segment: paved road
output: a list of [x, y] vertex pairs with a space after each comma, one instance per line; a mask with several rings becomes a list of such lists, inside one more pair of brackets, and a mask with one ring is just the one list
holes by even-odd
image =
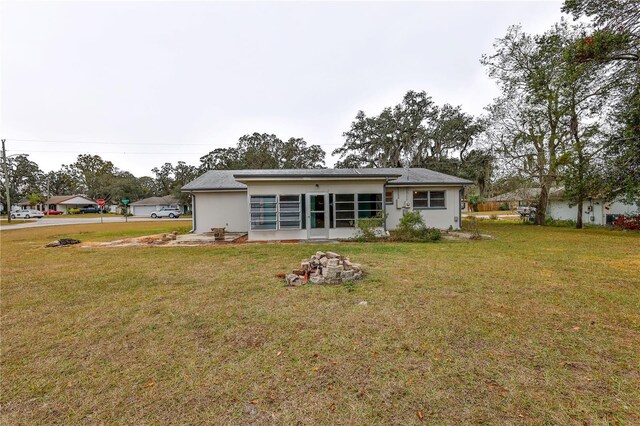
[[[495, 215], [498, 219], [517, 219], [521, 217], [519, 214], [499, 214]], [[490, 219], [492, 215], [475, 215], [476, 219]], [[465, 218], [470, 218], [474, 216], [474, 215], [465, 214], [463, 212], [462, 217]]]
[[[48, 226], [79, 224], [101, 223], [101, 219], [98, 217], [93, 218], [46, 218], [38, 219], [34, 222], [18, 223], [13, 223], [10, 225], [4, 225], [0, 227], [2, 231], [6, 230]], [[140, 222], [155, 221], [159, 222], [170, 221], [191, 221], [191, 218], [184, 218], [172, 219], [168, 218], [164, 219], [154, 219], [147, 217], [129, 217], [127, 222]], [[103, 219], [105, 223], [121, 223], [125, 222], [125, 218], [121, 217], [105, 216]]]

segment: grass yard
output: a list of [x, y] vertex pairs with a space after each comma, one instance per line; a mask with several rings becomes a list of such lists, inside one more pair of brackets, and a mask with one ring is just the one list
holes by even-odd
[[[42, 245], [61, 236], [97, 241], [176, 229], [187, 231], [189, 223], [165, 222], [81, 225], [1, 231], [1, 424], [409, 424], [640, 425], [640, 233], [595, 229], [544, 228], [492, 221], [480, 221], [481, 232], [495, 235], [495, 240], [407, 244], [346, 243], [338, 245], [268, 244], [203, 247], [80, 248], [44, 249]], [[365, 265], [370, 276], [354, 286], [311, 286], [287, 289], [274, 275], [291, 269], [318, 249], [338, 251]]]
[[490, 216], [513, 215], [518, 214], [517, 211], [513, 210], [495, 210], [494, 211], [490, 211], [468, 212], [464, 212], [463, 215], [474, 216]]

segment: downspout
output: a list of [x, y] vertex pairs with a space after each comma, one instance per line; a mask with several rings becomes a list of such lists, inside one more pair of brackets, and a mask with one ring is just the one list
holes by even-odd
[[188, 232], [193, 233], [194, 233], [196, 229], [196, 200], [195, 196], [191, 191], [190, 194], [192, 202], [192, 229]]
[[459, 226], [460, 230], [462, 227], [462, 200], [464, 187], [459, 190], [459, 214], [458, 218]]
[[383, 215], [384, 219], [383, 224], [383, 230], [386, 236], [387, 228], [387, 222], [386, 201], [386, 186], [388, 182], [388, 178], [385, 178], [385, 181], [383, 185], [382, 201], [383, 209]]

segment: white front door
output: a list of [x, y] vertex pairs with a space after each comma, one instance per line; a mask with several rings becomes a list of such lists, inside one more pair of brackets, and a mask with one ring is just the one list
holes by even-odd
[[307, 220], [308, 239], [329, 239], [329, 202], [327, 193], [322, 193], [320, 194], [306, 194]]

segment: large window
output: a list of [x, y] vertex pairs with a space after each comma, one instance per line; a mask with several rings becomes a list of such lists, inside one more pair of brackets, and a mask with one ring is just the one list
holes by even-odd
[[358, 208], [358, 218], [367, 218], [376, 217], [382, 210], [382, 193], [372, 193], [370, 194], [357, 194]]
[[252, 195], [250, 199], [251, 229], [256, 230], [301, 229], [301, 195]]
[[413, 205], [414, 209], [441, 209], [446, 208], [445, 201], [445, 191], [413, 191]]
[[279, 195], [279, 229], [301, 229], [301, 195]]
[[355, 194], [335, 194], [335, 228], [347, 228], [355, 226]]
[[375, 217], [382, 211], [383, 205], [383, 198], [382, 193], [371, 193], [367, 194], [334, 194], [335, 222], [335, 228], [353, 228], [356, 224], [356, 219]]
[[273, 230], [277, 229], [277, 195], [269, 195], [255, 196], [251, 195], [250, 200], [251, 228], [253, 230]]

